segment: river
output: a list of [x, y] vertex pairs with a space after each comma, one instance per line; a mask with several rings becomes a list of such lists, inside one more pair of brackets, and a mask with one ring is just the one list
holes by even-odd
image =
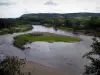
[[[57, 32], [54, 28], [50, 27], [49, 28], [39, 25], [33, 25], [33, 29], [30, 31], [18, 33], [2, 35], [0, 35], [0, 53], [3, 54], [1, 53], [12, 56], [17, 56], [23, 59], [24, 58], [28, 59], [27, 60], [36, 62], [42, 64], [46, 66], [57, 68], [67, 72], [71, 75], [82, 75], [82, 74], [84, 70], [84, 65], [88, 63], [89, 62], [88, 60], [84, 58], [84, 60], [82, 57], [85, 53], [91, 50], [90, 46], [92, 43], [92, 38], [94, 37], [90, 36], [82, 35], [83, 34], [77, 35], [73, 34], [73, 33], [61, 30], [57, 30]], [[30, 44], [25, 45], [25, 47], [29, 47], [31, 48], [24, 51], [21, 51], [21, 50], [13, 46], [13, 37], [21, 34], [31, 33], [33, 32], [47, 32], [59, 34], [70, 36], [73, 36], [78, 37], [82, 39], [82, 41], [73, 43], [57, 42], [50, 43], [46, 42], [38, 42], [40, 41], [34, 42]]]

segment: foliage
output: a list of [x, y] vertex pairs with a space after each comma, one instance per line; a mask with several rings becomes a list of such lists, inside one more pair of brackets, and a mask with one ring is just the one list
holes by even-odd
[[95, 38], [93, 39], [94, 41], [91, 47], [92, 47], [92, 51], [89, 52], [84, 55], [83, 57], [86, 57], [91, 60], [91, 61], [90, 65], [86, 65], [85, 68], [85, 70], [84, 75], [100, 75], [100, 42]]
[[1, 29], [0, 34], [6, 34], [11, 33], [9, 34], [20, 32], [31, 30], [33, 27], [30, 25], [17, 25], [19, 26], [15, 26], [10, 28], [5, 28]]
[[24, 46], [27, 42], [30, 42], [24, 38], [23, 39], [19, 38], [14, 38], [15, 40], [13, 43], [13, 45], [23, 50], [25, 49]]
[[7, 33], [2, 30], [3, 29], [7, 28], [8, 29], [10, 33], [21, 31], [22, 30], [16, 29], [11, 28], [13, 27], [16, 27], [17, 29], [17, 26], [19, 26], [27, 24], [34, 25], [32, 24], [39, 25], [43, 25], [49, 27], [54, 27], [55, 29], [60, 28], [60, 27], [65, 29], [70, 28], [72, 28], [72, 31], [75, 32], [79, 32], [80, 30], [84, 30], [85, 33], [92, 33], [96, 31], [96, 32], [100, 32], [100, 16], [99, 18], [100, 14], [98, 13], [76, 13], [60, 14], [54, 14], [56, 13], [52, 14], [54, 13], [51, 14], [47, 13], [43, 14], [39, 13], [41, 14], [25, 14], [18, 18], [12, 18], [14, 19], [10, 18], [6, 19], [2, 18], [0, 20], [0, 27], [1, 31], [0, 29], [0, 34]]
[[24, 64], [25, 63], [24, 60], [21, 60], [17, 57], [16, 57], [12, 56], [14, 57], [10, 56], [8, 58], [8, 56], [1, 62], [0, 63], [0, 75], [23, 75], [22, 71], [21, 73], [21, 68]]
[[87, 28], [90, 29], [95, 30], [99, 28], [100, 28], [100, 18], [98, 17], [91, 17], [89, 21], [87, 23]]

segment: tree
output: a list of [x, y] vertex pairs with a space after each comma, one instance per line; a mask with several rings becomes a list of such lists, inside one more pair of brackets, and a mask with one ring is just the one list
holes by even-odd
[[73, 20], [72, 18], [72, 24], [73, 32], [76, 33], [77, 31], [78, 29], [79, 31], [80, 25], [80, 21], [78, 19], [74, 18]]
[[72, 23], [70, 18], [66, 18], [65, 21], [65, 26], [69, 28], [72, 28], [72, 26], [73, 28]]
[[96, 31], [99, 27], [100, 29], [100, 18], [98, 17], [91, 17], [89, 21], [87, 21], [87, 23], [86, 28], [89, 29]]
[[95, 38], [93, 38], [93, 44], [91, 45], [92, 49], [93, 50], [89, 52], [84, 55], [83, 57], [85, 57], [91, 60], [91, 61], [90, 65], [86, 65], [85, 68], [85, 70], [84, 75], [100, 75], [100, 42]]
[[65, 19], [63, 18], [58, 18], [60, 17], [54, 19], [54, 26], [57, 27], [58, 27], [64, 24], [65, 23]]
[[7, 57], [1, 62], [0, 63], [0, 75], [22, 75], [24, 74], [20, 71], [22, 70], [20, 70], [24, 63], [24, 61], [19, 59], [20, 58], [16, 57], [12, 56], [14, 57]]

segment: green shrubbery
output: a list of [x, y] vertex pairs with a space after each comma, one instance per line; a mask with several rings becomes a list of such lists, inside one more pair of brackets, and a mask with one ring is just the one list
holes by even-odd
[[15, 56], [11, 57], [7, 57], [2, 61], [0, 63], [0, 75], [21, 75], [25, 74], [21, 72], [21, 69], [25, 63], [25, 61], [23, 60], [21, 60], [17, 57], [13, 57]]
[[19, 38], [15, 38], [15, 41], [13, 42], [14, 46], [15, 46], [23, 50], [25, 49], [24, 46], [27, 42], [30, 42], [28, 40]]
[[37, 33], [30, 33], [27, 35], [32, 36], [43, 36], [43, 33], [39, 32], [35, 32]]
[[1, 36], [3, 34], [9, 34], [10, 32], [10, 34], [14, 33], [27, 31], [32, 29], [33, 27], [30, 25], [21, 25], [14, 27], [7, 29], [9, 28], [5, 28], [1, 30], [0, 31]]

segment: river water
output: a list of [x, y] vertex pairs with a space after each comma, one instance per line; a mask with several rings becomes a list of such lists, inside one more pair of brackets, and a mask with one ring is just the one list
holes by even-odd
[[[0, 35], [0, 51], [1, 55], [2, 53], [7, 55], [16, 56], [17, 56], [23, 59], [24, 58], [28, 59], [27, 60], [36, 62], [44, 65], [47, 66], [60, 69], [63, 71], [69, 72], [67, 73], [70, 75], [82, 75], [82, 74], [84, 70], [84, 65], [88, 63], [89, 61], [87, 59], [83, 59], [82, 56], [87, 52], [91, 50], [90, 46], [92, 43], [92, 38], [93, 38], [92, 36], [88, 36], [80, 34], [81, 35], [76, 35], [70, 32], [59, 30], [56, 31], [56, 30], [51, 27], [49, 28], [43, 26], [37, 25], [33, 25], [34, 28], [31, 31], [18, 33], [4, 35]], [[47, 32], [59, 34], [70, 36], [78, 37], [82, 39], [82, 41], [80, 42], [71, 43], [59, 42], [47, 43], [49, 42], [41, 42], [37, 41], [30, 44], [25, 45], [25, 47], [30, 47], [30, 49], [26, 49], [25, 51], [21, 51], [21, 50], [17, 48], [12, 45], [13, 41], [13, 37], [21, 34], [31, 33], [34, 32]]]

